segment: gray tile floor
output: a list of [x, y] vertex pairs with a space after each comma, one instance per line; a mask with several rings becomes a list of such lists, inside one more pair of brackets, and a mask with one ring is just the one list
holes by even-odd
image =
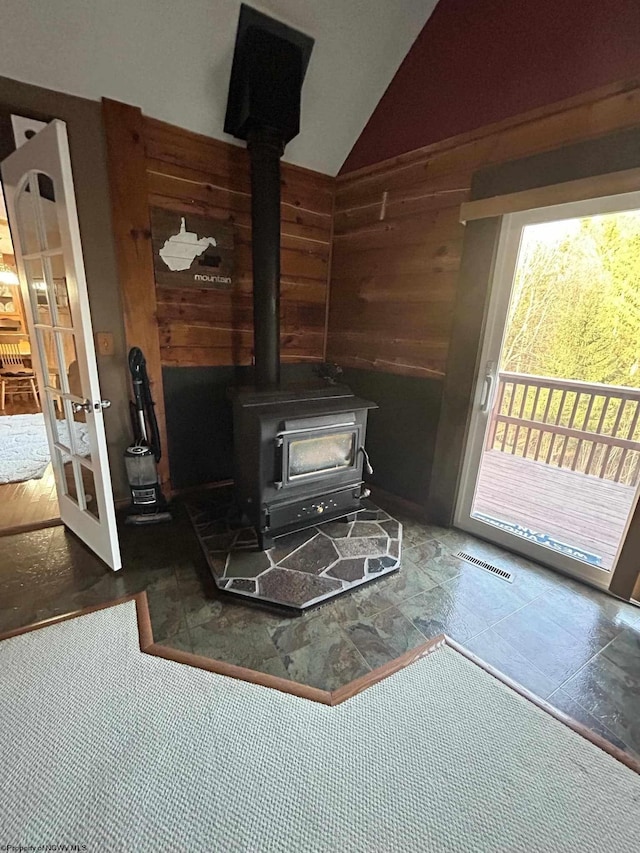
[[[404, 517], [405, 545], [401, 572], [348, 594], [300, 617], [271, 612], [220, 595], [211, 579], [186, 515], [178, 507], [172, 524], [151, 528], [123, 528], [121, 542], [126, 569], [113, 575], [62, 527], [0, 539], [0, 632], [146, 589], [156, 641], [327, 689], [336, 688], [444, 632], [527, 689], [632, 754], [640, 757], [640, 610], [459, 532], [428, 526]], [[512, 570], [515, 579], [511, 584], [454, 557], [459, 548]]]

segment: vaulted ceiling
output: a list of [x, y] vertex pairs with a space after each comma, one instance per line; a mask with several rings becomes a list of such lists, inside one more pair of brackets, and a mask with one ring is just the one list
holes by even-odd
[[[103, 0], [99, 3], [76, 0], [54, 3], [49, 0], [4, 0], [0, 57], [0, 75], [92, 99], [105, 96], [139, 106], [147, 115], [224, 140], [223, 124], [240, 0]], [[250, 5], [312, 36], [316, 41], [305, 81], [301, 134], [287, 146], [284, 160], [331, 174], [337, 173], [392, 78], [436, 4], [436, 0], [264, 0]]]

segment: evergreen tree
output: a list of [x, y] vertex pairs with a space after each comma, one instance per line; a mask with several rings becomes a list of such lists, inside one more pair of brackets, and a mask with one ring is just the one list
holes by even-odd
[[503, 351], [502, 368], [509, 371], [607, 384], [640, 387], [640, 211], [581, 219], [576, 228], [560, 238], [546, 230], [531, 226], [525, 230], [515, 279]]

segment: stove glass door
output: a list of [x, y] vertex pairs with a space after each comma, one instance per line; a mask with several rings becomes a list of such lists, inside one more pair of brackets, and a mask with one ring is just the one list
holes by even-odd
[[299, 478], [327, 474], [348, 469], [354, 466], [357, 452], [355, 431], [350, 431], [293, 440], [289, 444], [289, 462], [288, 479], [293, 482]]

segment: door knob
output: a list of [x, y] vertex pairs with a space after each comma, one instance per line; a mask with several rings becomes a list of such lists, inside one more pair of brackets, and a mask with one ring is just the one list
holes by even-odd
[[87, 399], [82, 403], [72, 402], [71, 406], [74, 413], [84, 412], [89, 413], [93, 409], [97, 411], [111, 407], [111, 400], [101, 400], [94, 403]]

